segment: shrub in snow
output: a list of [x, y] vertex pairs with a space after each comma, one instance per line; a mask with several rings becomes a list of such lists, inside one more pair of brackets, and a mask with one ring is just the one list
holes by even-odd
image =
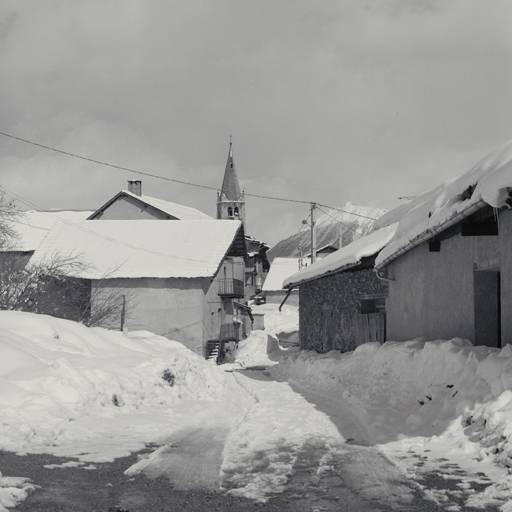
[[173, 387], [175, 383], [175, 376], [171, 371], [169, 368], [165, 368], [162, 374], [162, 379], [168, 383], [170, 385], [169, 386]]
[[124, 406], [124, 402], [115, 394], [113, 394], [112, 397], [112, 401], [113, 405], [117, 407], [121, 407]]

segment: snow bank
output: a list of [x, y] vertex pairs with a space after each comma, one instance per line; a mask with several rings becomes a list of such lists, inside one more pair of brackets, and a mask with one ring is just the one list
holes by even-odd
[[294, 306], [283, 306], [282, 311], [279, 311], [279, 305], [275, 304], [266, 304], [252, 307], [254, 313], [264, 313], [265, 330], [256, 330], [252, 331], [248, 338], [239, 342], [237, 350], [234, 351], [230, 357], [230, 362], [221, 366], [222, 369], [229, 371], [235, 369], [275, 365], [282, 356], [298, 351], [298, 347], [282, 348], [279, 344], [278, 335], [283, 334], [293, 336], [298, 332], [299, 325], [298, 308]]
[[[120, 423], [110, 420], [136, 412], [161, 411], [183, 399], [204, 400], [215, 400], [222, 397], [224, 378], [217, 370], [179, 343], [147, 332], [132, 332], [129, 337], [99, 328], [88, 328], [75, 322], [27, 313], [2, 311], [0, 318], [0, 449], [19, 452], [57, 452], [59, 446], [67, 443], [75, 446], [75, 451], [87, 453], [87, 446], [76, 447], [92, 436], [92, 428], [83, 422], [92, 418], [105, 429], [111, 429], [113, 438]], [[96, 454], [96, 460], [111, 460], [108, 447], [103, 446]], [[144, 428], [135, 421], [127, 428], [135, 438]]]
[[37, 487], [26, 482], [30, 479], [17, 477], [4, 477], [0, 471], [0, 512], [8, 512], [7, 507], [15, 507], [20, 502], [25, 500], [29, 492], [34, 491]]
[[265, 331], [257, 331], [252, 332], [248, 338], [240, 342], [238, 348], [233, 354], [234, 364], [230, 365], [229, 369], [233, 369], [257, 367], [266, 367], [277, 364], [278, 360], [283, 356], [299, 350], [295, 347], [286, 349], [280, 347], [278, 339]]
[[276, 336], [281, 333], [290, 333], [298, 330], [299, 324], [299, 314], [297, 306], [284, 305], [279, 312], [279, 304], [270, 304], [255, 305], [251, 305], [253, 313], [259, 314], [261, 313], [265, 315], [264, 320], [265, 332], [274, 336]]
[[383, 444], [418, 436], [433, 439], [444, 438], [447, 447], [473, 454], [479, 461], [490, 460], [512, 468], [512, 346], [508, 345], [502, 349], [474, 346], [467, 340], [456, 338], [448, 341], [437, 340], [429, 342], [419, 339], [406, 342], [387, 342], [381, 346], [377, 343], [364, 344], [351, 353], [337, 353], [320, 354], [305, 351], [287, 356], [268, 371], [277, 377], [291, 379], [310, 387], [331, 390], [356, 407], [370, 428], [375, 442]]

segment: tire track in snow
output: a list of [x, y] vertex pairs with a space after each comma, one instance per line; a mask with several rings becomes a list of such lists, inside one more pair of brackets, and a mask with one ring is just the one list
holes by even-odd
[[[357, 501], [357, 510], [367, 510], [367, 506], [380, 504], [380, 510], [386, 509], [390, 505], [396, 509], [408, 510], [414, 496], [411, 486], [403, 484], [404, 472], [399, 469], [388, 456], [376, 447], [369, 428], [353, 408], [341, 398], [315, 390], [306, 388], [292, 380], [288, 382], [292, 388], [309, 402], [314, 403], [319, 410], [326, 413], [347, 441], [343, 448], [332, 454], [325, 470], [315, 472], [310, 468], [310, 493], [326, 502], [326, 510], [330, 510], [328, 503], [342, 496], [354, 506]], [[301, 481], [305, 478], [292, 478], [293, 485], [295, 480]]]
[[343, 441], [336, 429], [323, 413], [319, 411], [291, 388], [286, 382], [279, 382], [260, 371], [245, 371], [236, 375], [236, 380], [255, 401], [238, 427], [232, 431], [226, 445], [225, 456], [221, 475], [223, 488], [228, 489], [231, 494], [243, 496], [264, 501], [268, 495], [285, 490], [299, 452], [306, 443], [314, 444], [322, 454], [331, 450]]
[[[146, 456], [126, 471], [127, 476], [142, 473], [151, 478], [167, 477], [175, 489], [182, 490], [200, 489], [218, 490], [220, 482], [220, 472], [224, 457], [226, 442], [231, 430], [238, 427], [255, 403], [247, 404], [248, 394], [238, 385], [232, 374], [226, 374], [226, 382], [227, 386], [225, 398], [222, 402], [210, 402], [205, 404], [210, 416], [206, 422], [200, 427], [192, 427], [176, 432], [164, 441], [165, 444], [152, 453]], [[251, 402], [256, 399], [250, 395]]]

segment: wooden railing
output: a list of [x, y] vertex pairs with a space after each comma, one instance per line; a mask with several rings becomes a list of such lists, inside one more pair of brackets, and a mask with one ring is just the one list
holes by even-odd
[[221, 326], [219, 340], [222, 342], [234, 341], [238, 341], [238, 336], [239, 324], [228, 323], [226, 324], [222, 324]]

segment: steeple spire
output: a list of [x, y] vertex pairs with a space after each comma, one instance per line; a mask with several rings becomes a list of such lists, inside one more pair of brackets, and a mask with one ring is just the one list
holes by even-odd
[[241, 199], [241, 195], [239, 183], [233, 156], [233, 151], [232, 147], [231, 134], [230, 137], [230, 143], [228, 157], [226, 165], [222, 187], [220, 195], [221, 200], [238, 201]]
[[217, 219], [235, 219], [240, 220], [245, 223], [245, 202], [244, 193], [241, 192], [233, 156], [232, 140], [232, 136], [230, 135], [229, 151], [221, 190], [218, 194], [217, 203]]

